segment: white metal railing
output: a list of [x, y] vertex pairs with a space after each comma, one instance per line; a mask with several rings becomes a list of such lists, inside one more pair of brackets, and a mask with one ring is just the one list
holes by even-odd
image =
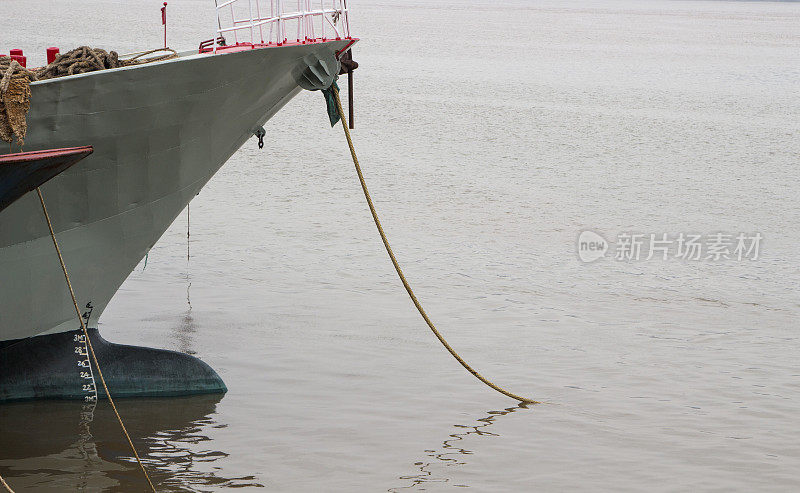
[[333, 39], [351, 38], [347, 0], [215, 0], [217, 19], [216, 34], [213, 44], [213, 51], [217, 51], [219, 37], [232, 33], [234, 43], [271, 44], [299, 43]]

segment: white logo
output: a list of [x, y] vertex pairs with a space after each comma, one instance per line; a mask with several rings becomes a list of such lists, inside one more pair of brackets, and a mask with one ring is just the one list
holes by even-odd
[[577, 250], [580, 260], [586, 263], [592, 262], [604, 257], [609, 248], [608, 242], [600, 235], [592, 231], [587, 230], [580, 233], [577, 242]]

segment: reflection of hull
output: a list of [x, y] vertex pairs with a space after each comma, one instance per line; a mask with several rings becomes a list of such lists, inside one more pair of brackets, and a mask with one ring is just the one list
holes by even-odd
[[[110, 406], [101, 402], [94, 411], [94, 418], [90, 425], [91, 437], [84, 441], [80, 440], [78, 423], [82, 407], [81, 403], [72, 401], [50, 401], [16, 403], [0, 406], [0, 474], [18, 491], [56, 492], [71, 491], [142, 491], [144, 478], [130, 457], [130, 450]], [[212, 448], [213, 429], [220, 426], [213, 419], [221, 394], [180, 398], [121, 400], [117, 404], [124, 417], [126, 426], [159, 491], [206, 491], [207, 487], [217, 485], [243, 486], [253, 485], [254, 478], [225, 478], [211, 471], [214, 461], [227, 457], [226, 453]]]
[[82, 147], [78, 148], [57, 149], [0, 155], [0, 212], [26, 193], [35, 189], [87, 156], [92, 153], [92, 147]]
[[[42, 189], [80, 305], [90, 302], [101, 313], [121, 284], [176, 217], [220, 167], [250, 136], [300, 90], [296, 80], [304, 65], [303, 57], [327, 56], [349, 44], [348, 40], [238, 51], [226, 54], [183, 55], [178, 59], [33, 83], [26, 149], [93, 144], [94, 154], [44, 185]], [[0, 213], [0, 341], [75, 330], [75, 314], [35, 196], [26, 195]]]
[[[0, 461], [18, 460], [55, 454], [67, 449], [75, 442], [83, 403], [71, 401], [29, 401], [6, 404], [0, 407]], [[190, 430], [197, 421], [212, 415], [223, 396], [218, 394], [167, 399], [147, 398], [118, 401], [118, 406], [132, 439], [138, 444], [148, 441], [148, 437], [171, 430]], [[96, 443], [101, 444], [107, 441], [123, 443], [125, 439], [121, 432], [113, 412], [108, 404], [100, 403], [94, 411], [94, 419], [90, 427]], [[130, 454], [130, 449], [120, 446], [119, 453]], [[109, 459], [117, 459], [117, 451], [109, 451]]]

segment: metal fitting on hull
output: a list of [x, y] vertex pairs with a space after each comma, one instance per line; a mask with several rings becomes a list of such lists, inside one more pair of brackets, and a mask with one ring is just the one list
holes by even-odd
[[303, 64], [300, 64], [298, 69], [295, 73], [296, 82], [301, 88], [312, 91], [326, 89], [330, 87], [339, 73], [341, 68], [340, 63], [336, 56], [334, 51], [330, 49], [326, 49], [318, 52], [308, 54], [302, 60]]

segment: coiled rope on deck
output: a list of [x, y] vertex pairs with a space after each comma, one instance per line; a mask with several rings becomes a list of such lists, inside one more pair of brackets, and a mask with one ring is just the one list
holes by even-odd
[[449, 344], [435, 326], [423, 308], [405, 277], [389, 243], [380, 221], [366, 184], [354, 147], [345, 117], [337, 86], [333, 84], [331, 89], [335, 97], [336, 106], [342, 121], [342, 125], [359, 180], [373, 219], [380, 235], [385, 248], [402, 283], [418, 311], [436, 337], [447, 350], [463, 367], [484, 384], [496, 391], [511, 398], [525, 403], [538, 404], [539, 402], [512, 393], [496, 385], [483, 376], [470, 366]]
[[23, 146], [27, 131], [26, 115], [30, 107], [30, 83], [36, 79], [36, 74], [27, 70], [15, 60], [7, 57], [0, 57], [0, 139], [11, 144], [15, 139], [19, 147]]
[[73, 290], [68, 272], [63, 259], [46, 206], [40, 188], [36, 189], [47, 224], [66, 282], [82, 330], [93, 361], [97, 370], [108, 399], [137, 462], [145, 477], [152, 492], [156, 493], [156, 490], [142, 462], [111, 396], [95, 353], [75, 295]]
[[43, 80], [65, 76], [107, 69], [118, 68], [125, 65], [119, 60], [118, 53], [114, 51], [108, 52], [98, 48], [92, 48], [88, 46], [82, 46], [68, 52], [57, 55], [54, 61], [46, 67], [36, 72], [39, 80]]
[[[30, 106], [31, 91], [30, 86], [31, 82], [109, 69], [139, 65], [178, 58], [177, 52], [169, 48], [160, 48], [139, 53], [129, 58], [121, 57], [114, 51], [108, 52], [102, 49], [83, 46], [57, 56], [54, 61], [42, 68], [29, 70], [8, 56], [0, 56], [0, 139], [11, 144], [15, 139], [19, 146], [23, 147], [27, 129], [26, 116]], [[163, 55], [147, 57], [145, 56], [164, 51]]]
[[[70, 75], [142, 64], [171, 59], [178, 57], [177, 52], [169, 48], [160, 48], [143, 52], [131, 58], [122, 58], [114, 51], [107, 52], [101, 49], [83, 46], [59, 55], [46, 67], [36, 72], [38, 80], [43, 80]], [[164, 55], [142, 59], [141, 57], [162, 51], [166, 51]]]

